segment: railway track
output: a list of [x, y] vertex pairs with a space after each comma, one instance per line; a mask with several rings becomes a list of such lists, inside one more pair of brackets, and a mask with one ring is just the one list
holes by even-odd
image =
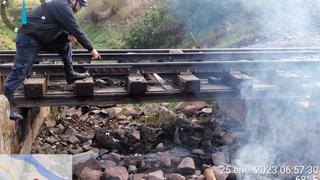
[[[56, 106], [79, 105], [99, 105], [109, 103], [139, 103], [144, 102], [206, 100], [233, 98], [260, 99], [299, 99], [304, 100], [316, 95], [320, 80], [316, 74], [320, 67], [320, 60], [316, 58], [293, 58], [293, 55], [306, 57], [319, 55], [320, 49], [225, 49], [197, 50], [101, 50], [104, 58], [112, 54], [119, 58], [130, 62], [129, 55], [135, 55], [138, 60], [151, 60], [147, 62], [124, 63], [78, 64], [74, 66], [77, 71], [91, 73], [92, 77], [82, 81], [77, 81], [72, 87], [66, 86], [64, 79], [64, 72], [62, 64], [36, 64], [33, 69], [33, 75], [24, 82], [24, 87], [17, 91], [14, 101], [18, 107]], [[5, 78], [10, 72], [12, 64], [6, 62], [0, 65], [2, 87]], [[89, 59], [89, 54], [81, 50], [76, 50], [75, 55], [84, 59]], [[14, 51], [1, 51], [0, 59], [6, 59], [10, 53], [12, 62]], [[154, 62], [162, 58], [166, 55], [166, 62]], [[44, 58], [56, 56], [53, 54], [43, 54]], [[181, 61], [177, 62], [167, 61], [176, 59]], [[253, 54], [259, 58], [251, 59]], [[240, 53], [242, 58], [238, 59]], [[275, 58], [268, 59], [267, 56]]]
[[[101, 54], [103, 60], [115, 60], [121, 62], [133, 62], [145, 60], [152, 61], [173, 61], [177, 60], [188, 61], [221, 60], [256, 60], [260, 59], [265, 60], [277, 59], [275, 60], [296, 57], [304, 57], [306, 56], [320, 58], [320, 48], [289, 48], [273, 49], [269, 49], [233, 48], [223, 48], [221, 49], [175, 49], [171, 50], [167, 49], [122, 49], [110, 50], [104, 49], [98, 50]], [[91, 62], [91, 56], [89, 52], [85, 50], [74, 50], [73, 57], [75, 61], [87, 62]], [[59, 60], [58, 54], [42, 53], [40, 51], [37, 62], [51, 62]], [[15, 51], [0, 51], [0, 63], [9, 63], [13, 62]]]

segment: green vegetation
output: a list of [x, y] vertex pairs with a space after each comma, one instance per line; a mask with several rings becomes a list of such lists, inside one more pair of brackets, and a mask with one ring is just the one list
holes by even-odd
[[10, 50], [15, 49], [14, 41], [15, 35], [16, 34], [7, 28], [5, 26], [0, 19], [0, 50], [4, 50], [8, 49]]
[[82, 28], [85, 31], [89, 38], [94, 44], [96, 49], [101, 48], [106, 48], [110, 49], [123, 48], [125, 43], [123, 41], [122, 37], [122, 33], [119, 31], [117, 31], [109, 27], [106, 27], [106, 28], [93, 25], [88, 25]]
[[54, 121], [58, 121], [59, 120], [60, 112], [58, 107], [51, 107], [50, 110], [49, 119]]
[[[266, 6], [271, 9], [274, 8], [266, 1], [261, 1], [250, 3], [244, 0], [227, 0], [223, 1], [213, 0], [203, 0], [199, 1], [189, 0], [177, 0], [173, 1], [163, 0], [140, 0], [136, 1], [124, 0], [91, 0], [88, 7], [81, 13], [76, 15], [82, 27], [93, 43], [96, 48], [112, 49], [117, 48], [184, 48], [225, 47], [238, 47], [253, 40], [257, 37], [261, 23], [256, 14]], [[0, 21], [0, 49], [15, 49], [13, 41], [15, 34], [9, 30]], [[83, 48], [77, 45], [76, 48]], [[15, 9], [16, 13], [20, 11]], [[37, 0], [32, 0], [31, 3]]]
[[[200, 48], [205, 47], [236, 47], [256, 37], [258, 25], [249, 18], [242, 18], [252, 15], [252, 8], [245, 9], [242, 5], [243, 0], [237, 0], [217, 1], [207, 0], [196, 2], [192, 0], [163, 1], [160, 3], [152, 0], [152, 4], [148, 4], [144, 1], [138, 1], [134, 3], [130, 3], [124, 0], [114, 2], [114, 0], [101, 0], [104, 2], [100, 5], [98, 4], [102, 2], [93, 3], [88, 9], [79, 19], [87, 24], [84, 29], [87, 33], [97, 48], [191, 48], [196, 47]], [[100, 27], [96, 24], [103, 24]], [[103, 4], [109, 4], [105, 7]]]
[[167, 6], [156, 6], [149, 9], [145, 10], [134, 26], [132, 26], [126, 34], [124, 40], [128, 48], [154, 48], [167, 47], [171, 45], [176, 43], [180, 39], [179, 36], [180, 32], [178, 26], [175, 22], [174, 18], [170, 14], [168, 10]]

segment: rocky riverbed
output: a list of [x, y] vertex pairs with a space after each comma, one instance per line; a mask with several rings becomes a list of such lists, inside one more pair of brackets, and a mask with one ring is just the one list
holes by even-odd
[[73, 170], [74, 179], [118, 179], [122, 180], [129, 179], [137, 180], [142, 179], [153, 180], [170, 179], [174, 180], [185, 179], [235, 179], [235, 177], [223, 168], [230, 163], [231, 157], [237, 147], [236, 140], [240, 134], [234, 130], [238, 122], [222, 114], [213, 104], [209, 105], [205, 102], [198, 102], [188, 103], [182, 102], [177, 104], [170, 103], [107, 107], [95, 107], [91, 106], [73, 107], [62, 110], [46, 120], [33, 146], [32, 153], [55, 154], [73, 154]]

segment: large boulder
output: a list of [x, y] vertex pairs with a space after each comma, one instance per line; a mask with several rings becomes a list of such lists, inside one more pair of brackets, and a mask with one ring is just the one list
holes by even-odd
[[12, 138], [11, 133], [15, 132], [15, 125], [13, 121], [10, 121], [9, 116], [9, 103], [5, 96], [1, 95], [0, 96], [0, 143], [0, 154], [8, 154], [12, 153], [12, 145], [13, 139], [10, 138]]

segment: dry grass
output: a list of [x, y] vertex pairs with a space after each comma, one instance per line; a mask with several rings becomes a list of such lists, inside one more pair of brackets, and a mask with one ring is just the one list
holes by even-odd
[[119, 9], [118, 13], [120, 18], [125, 19], [132, 17], [132, 15], [140, 14], [142, 10], [149, 6], [153, 4], [153, 0], [131, 0], [127, 1], [126, 2], [125, 6]]
[[87, 8], [86, 8], [81, 16], [81, 21], [85, 23], [90, 23], [104, 25], [107, 23], [110, 24], [124, 24], [128, 25], [128, 23], [133, 22], [140, 14], [144, 9], [153, 4], [155, 0], [91, 0]]
[[[31, 5], [32, 6], [41, 4], [39, 0], [27, 0], [25, 1], [27, 6]], [[14, 1], [9, 1], [10, 3], [10, 5], [19, 6], [23, 5], [22, 4], [22, 0], [12, 0]]]

